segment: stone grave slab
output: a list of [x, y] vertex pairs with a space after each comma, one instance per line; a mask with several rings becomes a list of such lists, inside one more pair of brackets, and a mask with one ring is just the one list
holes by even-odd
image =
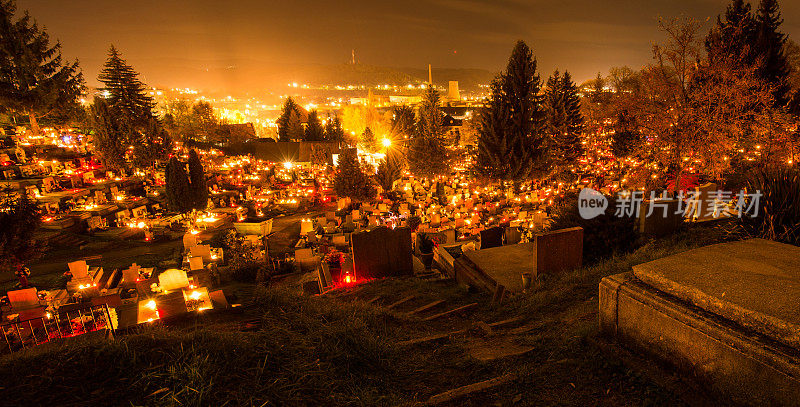
[[533, 272], [534, 277], [544, 273], [552, 273], [579, 268], [582, 264], [583, 240], [583, 229], [579, 227], [563, 229], [537, 234], [534, 237], [533, 248]]
[[635, 277], [646, 284], [661, 291], [672, 295], [710, 312], [735, 322], [795, 348], [800, 348], [800, 266], [800, 247], [759, 239], [717, 244], [688, 251], [632, 267]]
[[498, 284], [503, 286], [511, 292], [519, 293], [523, 291], [522, 280], [522, 273], [533, 273], [534, 243], [527, 243], [517, 244], [478, 250], [465, 251], [462, 255], [478, 268], [482, 272]]

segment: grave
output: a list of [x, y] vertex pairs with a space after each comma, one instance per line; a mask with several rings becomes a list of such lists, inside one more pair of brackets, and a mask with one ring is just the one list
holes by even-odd
[[411, 233], [410, 229], [403, 227], [392, 229], [384, 227], [379, 227], [371, 231], [353, 233], [350, 238], [352, 250], [355, 276], [359, 279], [366, 278], [380, 278], [394, 276], [413, 275]]
[[582, 264], [583, 240], [583, 229], [579, 227], [574, 227], [541, 233], [534, 235], [533, 248], [534, 255], [533, 260], [533, 277], [536, 278], [541, 274], [546, 273], [554, 273], [579, 268]]
[[[643, 202], [640, 210], [639, 217], [637, 221], [637, 229], [639, 233], [646, 236], [661, 237], [674, 233], [683, 221], [683, 215], [678, 213], [679, 201], [676, 199], [658, 199], [654, 201], [647, 200]], [[647, 216], [651, 206], [653, 207], [652, 214]]]
[[272, 218], [266, 221], [249, 223], [245, 222], [234, 222], [233, 224], [235, 229], [237, 233], [244, 235], [253, 235], [264, 236], [269, 235], [272, 231]]
[[632, 346], [657, 357], [695, 376], [710, 387], [727, 395], [733, 402], [745, 404], [778, 405], [796, 404], [800, 397], [800, 299], [800, 248], [761, 239], [753, 239], [702, 247], [635, 266], [632, 271], [607, 277], [600, 282], [599, 297], [601, 330]]

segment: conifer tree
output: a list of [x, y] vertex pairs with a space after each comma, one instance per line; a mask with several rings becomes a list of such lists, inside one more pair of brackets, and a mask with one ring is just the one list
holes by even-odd
[[105, 85], [99, 90], [103, 91], [110, 107], [121, 115], [131, 129], [140, 129], [148, 125], [154, 115], [153, 111], [155, 104], [152, 98], [146, 92], [146, 86], [138, 78], [138, 74], [122, 57], [121, 53], [112, 45], [109, 51], [108, 57], [103, 68], [98, 77], [99, 81]]
[[541, 86], [539, 75], [536, 71], [536, 62], [530, 49], [523, 41], [519, 41], [515, 46], [505, 71], [493, 81], [489, 99], [480, 119], [477, 155], [475, 159], [475, 172], [497, 181], [511, 181], [516, 185], [541, 169], [546, 145], [543, 121], [542, 97], [538, 94]]
[[284, 103], [280, 117], [277, 120], [279, 141], [298, 141], [303, 139], [304, 133], [301, 123], [300, 107], [296, 103], [291, 97], [288, 97]]
[[329, 112], [325, 126], [325, 139], [328, 141], [335, 141], [340, 142], [344, 140], [344, 131], [340, 120], [335, 113], [332, 117]]
[[375, 135], [369, 127], [366, 127], [364, 132], [361, 137], [360, 142], [362, 149], [370, 153], [376, 153], [378, 150], [378, 143]]
[[325, 132], [319, 119], [317, 110], [312, 110], [308, 113], [307, 124], [304, 136], [304, 141], [324, 141], [325, 137]]
[[66, 116], [79, 110], [78, 98], [84, 90], [84, 81], [77, 62], [65, 63], [62, 59], [60, 42], [51, 45], [49, 36], [45, 29], [40, 29], [27, 12], [14, 22], [16, 6], [14, 1], [0, 0], [0, 113], [5, 112], [27, 116], [33, 133], [40, 134], [39, 120], [45, 118], [54, 118]]
[[94, 129], [93, 138], [93, 142], [95, 151], [99, 156], [104, 166], [109, 169], [116, 170], [123, 169], [127, 167], [125, 159], [126, 147], [126, 128], [119, 117], [111, 112], [106, 100], [96, 96], [91, 107], [90, 117], [91, 125]]
[[785, 106], [789, 99], [790, 86], [788, 82], [791, 71], [790, 66], [784, 51], [787, 38], [786, 34], [780, 31], [780, 27], [783, 22], [777, 0], [761, 0], [755, 19], [757, 28], [756, 41], [756, 47], [761, 59], [761, 65], [757, 72], [760, 77], [774, 86], [773, 95], [777, 106]]
[[444, 115], [439, 106], [440, 98], [438, 92], [430, 85], [425, 92], [417, 117], [414, 133], [410, 138], [407, 156], [409, 170], [417, 176], [430, 178], [440, 175], [446, 175], [449, 171], [449, 155], [443, 122]]
[[550, 160], [554, 166], [554, 171], [563, 174], [575, 169], [578, 158], [583, 155], [583, 147], [581, 141], [581, 134], [583, 129], [584, 119], [580, 111], [581, 107], [577, 88], [567, 71], [563, 76], [557, 71], [548, 79], [545, 97], [546, 128], [550, 139]]
[[189, 153], [189, 159], [188, 161], [190, 188], [192, 199], [192, 208], [201, 211], [206, 209], [208, 202], [208, 188], [206, 183], [205, 174], [202, 164], [198, 155], [193, 148]]
[[392, 134], [397, 138], [409, 138], [414, 133], [415, 121], [415, 116], [413, 108], [406, 105], [394, 107], [392, 111], [391, 128]]
[[354, 200], [358, 201], [371, 199], [375, 197], [376, 190], [369, 178], [362, 170], [357, 155], [356, 149], [348, 148], [341, 150], [338, 160], [338, 170], [334, 179], [334, 190], [339, 197], [348, 197]]
[[192, 193], [191, 193], [188, 175], [186, 171], [185, 164], [173, 156], [170, 160], [165, 171], [166, 185], [166, 202], [169, 210], [180, 213], [185, 213], [191, 210], [193, 207]]
[[386, 155], [386, 157], [379, 162], [376, 173], [376, 182], [382, 187], [384, 191], [390, 191], [395, 181], [401, 178], [402, 174], [403, 163], [402, 158], [396, 150], [390, 150]]
[[756, 22], [752, 14], [750, 4], [740, 0], [733, 0], [727, 7], [724, 17], [718, 15], [716, 25], [709, 32], [706, 38], [705, 45], [710, 63], [715, 63], [719, 59], [737, 58], [744, 65], [751, 65], [756, 62], [757, 51], [754, 47], [757, 34]]

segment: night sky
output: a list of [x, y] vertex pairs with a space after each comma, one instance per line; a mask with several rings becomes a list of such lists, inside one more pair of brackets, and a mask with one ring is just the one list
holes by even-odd
[[[93, 85], [110, 43], [114, 43], [149, 84], [163, 86], [189, 86], [212, 90], [218, 83], [187, 84], [187, 71], [231, 67], [244, 68], [256, 66], [282, 74], [287, 64], [339, 64], [349, 61], [351, 49], [355, 49], [359, 61], [365, 64], [408, 67], [424, 67], [430, 62], [434, 67], [500, 69], [505, 63], [515, 40], [523, 39], [534, 49], [544, 77], [557, 68], [570, 70], [578, 83], [593, 76], [599, 71], [606, 73], [611, 66], [628, 65], [639, 68], [650, 60], [650, 43], [660, 37], [655, 24], [658, 16], [673, 17], [682, 13], [700, 19], [713, 18], [724, 10], [728, 0], [532, 0], [331, 1], [183, 0], [98, 1], [94, 0], [18, 0], [19, 9], [26, 9], [63, 44], [65, 56], [80, 59], [88, 84]], [[781, 4], [784, 20], [783, 30], [793, 38], [800, 38], [800, 0], [783, 0]]]

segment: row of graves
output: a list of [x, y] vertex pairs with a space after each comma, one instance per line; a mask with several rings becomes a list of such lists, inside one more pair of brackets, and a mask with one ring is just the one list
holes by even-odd
[[124, 269], [107, 270], [100, 266], [90, 266], [85, 259], [68, 263], [68, 283], [64, 289], [42, 291], [32, 288], [9, 291], [2, 307], [3, 322], [0, 326], [5, 347], [0, 347], [0, 353], [8, 353], [41, 344], [81, 336], [113, 336], [115, 331], [161, 320], [170, 321], [191, 313], [200, 313], [212, 309], [224, 309], [230, 306], [222, 290], [211, 290], [214, 283], [211, 273], [223, 259], [222, 249], [215, 249], [201, 242], [198, 236], [200, 232], [196, 230], [186, 234], [183, 240], [186, 250], [182, 267], [163, 270], [159, 273], [153, 268], [141, 267], [135, 263]]

